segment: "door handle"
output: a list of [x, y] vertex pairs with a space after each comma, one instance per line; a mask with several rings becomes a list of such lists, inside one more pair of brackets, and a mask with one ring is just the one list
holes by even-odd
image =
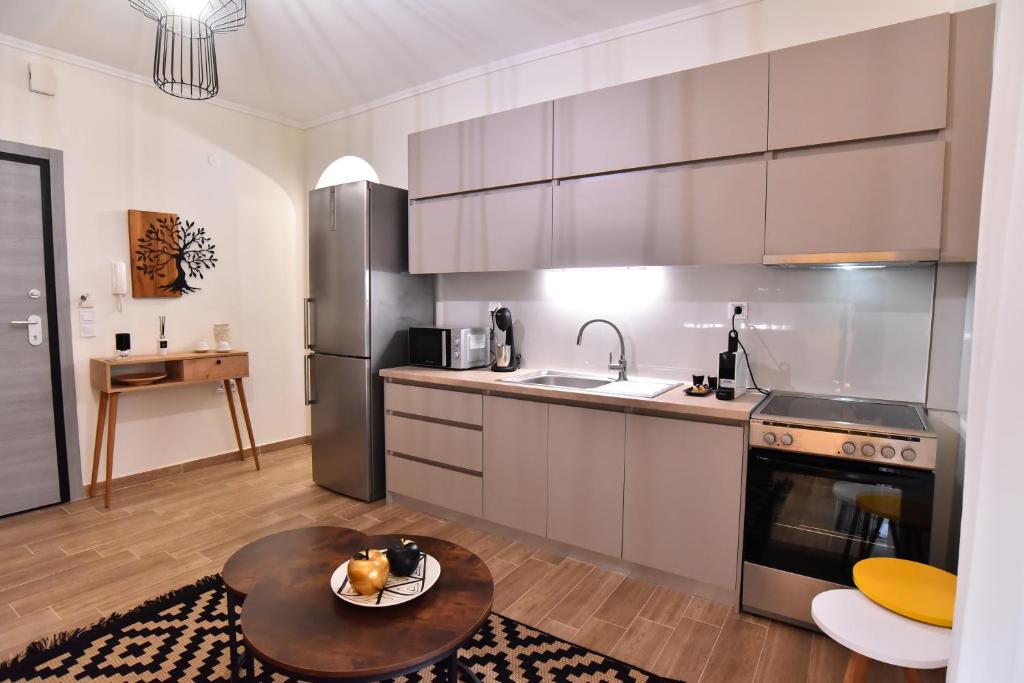
[[28, 339], [29, 345], [38, 346], [42, 344], [42, 320], [40, 316], [32, 314], [25, 320], [14, 320], [10, 321], [10, 325], [21, 325], [27, 327]]
[[305, 392], [304, 397], [305, 405], [311, 405], [317, 402], [312, 393], [313, 386], [311, 370], [312, 356], [311, 354], [304, 357], [305, 369], [304, 367]]
[[330, 207], [331, 231], [336, 231], [337, 228], [336, 223], [336, 199], [335, 188], [331, 186], [330, 193]]
[[315, 322], [312, 307], [316, 299], [308, 297], [304, 299], [304, 344], [307, 349], [313, 349], [316, 344], [316, 335]]

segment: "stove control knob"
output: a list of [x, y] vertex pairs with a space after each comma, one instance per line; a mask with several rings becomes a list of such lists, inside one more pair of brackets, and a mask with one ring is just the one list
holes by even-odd
[[889, 460], [895, 456], [895, 449], [891, 446], [884, 446], [881, 450], [881, 455]]
[[781, 440], [782, 444], [787, 446], [792, 445], [794, 440], [792, 435], [788, 434], [782, 434]]
[[901, 454], [902, 458], [908, 462], [913, 462], [916, 458], [916, 453], [912, 448], [907, 448], [902, 450]]
[[876, 449], [872, 444], [864, 444], [861, 450], [862, 454], [867, 457], [871, 457], [875, 455]]
[[853, 442], [847, 441], [842, 445], [842, 449], [845, 454], [849, 455], [853, 455], [856, 451], [856, 446]]
[[776, 435], [772, 432], [767, 432], [762, 436], [766, 444], [771, 445], [775, 444], [776, 440]]

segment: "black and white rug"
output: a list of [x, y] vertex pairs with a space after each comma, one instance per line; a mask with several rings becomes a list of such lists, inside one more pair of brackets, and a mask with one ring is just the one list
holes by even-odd
[[[153, 600], [127, 613], [113, 616], [84, 629], [35, 643], [19, 656], [0, 665], [0, 683], [26, 682], [130, 682], [145, 681], [175, 683], [228, 681], [227, 654], [228, 632], [226, 603], [219, 577], [211, 576]], [[561, 640], [494, 613], [469, 645], [460, 650], [460, 657], [484, 683], [538, 683], [585, 682], [660, 683], [670, 681], [624, 663]], [[434, 671], [428, 669], [399, 680], [411, 683], [445, 681], [441, 667]], [[287, 679], [274, 677], [278, 683]]]

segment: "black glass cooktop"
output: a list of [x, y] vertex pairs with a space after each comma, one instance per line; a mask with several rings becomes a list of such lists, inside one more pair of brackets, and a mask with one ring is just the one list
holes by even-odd
[[761, 416], [799, 420], [803, 419], [898, 429], [927, 430], [927, 425], [923, 423], [917, 409], [910, 405], [906, 405], [875, 402], [868, 399], [854, 399], [834, 397], [773, 394], [758, 412]]

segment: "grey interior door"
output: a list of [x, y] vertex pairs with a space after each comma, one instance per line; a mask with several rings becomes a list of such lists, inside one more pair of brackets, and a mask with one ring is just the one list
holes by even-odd
[[44, 207], [49, 206], [49, 197], [44, 197], [41, 166], [0, 156], [0, 357], [4, 358], [0, 366], [0, 516], [57, 502], [61, 499], [59, 456], [55, 427], [47, 305], [46, 248], [44, 240]]
[[310, 295], [312, 299], [312, 347], [316, 352], [359, 357], [369, 356], [368, 211], [367, 182], [356, 182], [315, 190], [310, 195], [309, 243]]
[[311, 420], [312, 469], [314, 482], [333, 491], [367, 501], [372, 497], [374, 470], [373, 454], [371, 447], [369, 373], [370, 362], [364, 359], [318, 354], [312, 356]]

